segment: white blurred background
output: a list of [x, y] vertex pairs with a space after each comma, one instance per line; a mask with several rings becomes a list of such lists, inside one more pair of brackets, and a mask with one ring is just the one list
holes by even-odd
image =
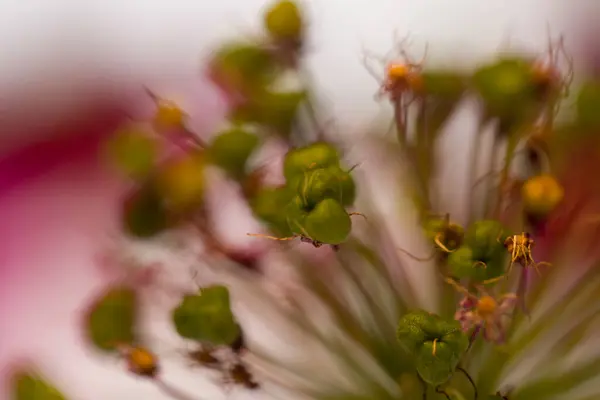
[[[259, 29], [258, 14], [266, 2], [258, 0], [0, 0], [0, 121], [31, 125], [46, 119], [61, 119], [75, 108], [86, 89], [102, 82], [110, 91], [122, 84], [145, 83], [161, 94], [184, 100], [184, 107], [193, 107], [195, 96], [206, 96], [206, 85], [193, 86], [189, 83], [199, 73], [202, 59], [219, 40]], [[10, 357], [20, 354], [40, 357], [45, 368], [75, 400], [127, 400], [135, 398], [157, 400], [165, 398], [151, 386], [124, 375], [116, 366], [97, 363], [82, 350], [73, 313], [97, 285], [91, 272], [90, 256], [95, 244], [84, 238], [92, 223], [95, 234], [110, 226], [109, 212], [117, 190], [103, 176], [65, 169], [52, 172], [48, 177], [58, 182], [78, 182], [78, 190], [88, 197], [70, 196], [71, 184], [51, 185], [46, 181], [31, 182], [8, 196], [0, 195], [2, 217], [14, 216], [19, 222], [12, 233], [31, 242], [28, 253], [1, 259], [11, 263], [4, 266], [6, 280], [0, 286], [0, 370]], [[450, 60], [464, 64], [487, 58], [503, 47], [544, 51], [548, 23], [554, 35], [574, 29], [572, 14], [592, 10], [593, 0], [585, 2], [537, 0], [305, 0], [310, 17], [312, 52], [308, 61], [324, 97], [339, 126], [350, 134], [371, 123], [384, 108], [372, 100], [378, 86], [360, 62], [362, 47], [383, 55], [392, 47], [394, 30], [401, 36], [410, 33], [414, 40], [415, 58], [420, 58], [425, 43], [429, 43], [429, 60], [434, 63]], [[209, 384], [194, 377], [174, 378], [205, 399], [216, 400], [222, 398]], [[4, 150], [26, 143], [33, 137], [16, 137], [15, 131], [0, 127], [0, 142]], [[194, 112], [202, 117], [202, 108]], [[67, 222], [63, 215], [72, 215]]]

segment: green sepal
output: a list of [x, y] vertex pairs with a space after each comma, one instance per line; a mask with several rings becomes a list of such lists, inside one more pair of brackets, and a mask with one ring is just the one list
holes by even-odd
[[341, 204], [335, 200], [331, 199], [325, 199], [317, 204], [308, 214], [304, 220], [304, 229], [310, 238], [319, 242], [333, 245], [340, 244], [346, 241], [351, 232], [352, 224], [351, 217]]

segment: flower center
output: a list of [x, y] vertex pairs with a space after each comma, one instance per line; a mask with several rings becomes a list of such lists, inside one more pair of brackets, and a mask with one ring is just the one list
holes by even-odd
[[477, 312], [482, 316], [487, 316], [493, 313], [495, 310], [497, 306], [495, 299], [490, 296], [483, 296], [478, 300], [477, 307]]

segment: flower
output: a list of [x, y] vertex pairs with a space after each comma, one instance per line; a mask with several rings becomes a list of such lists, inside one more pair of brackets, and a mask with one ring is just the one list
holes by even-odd
[[467, 295], [460, 301], [458, 310], [456, 312], [454, 318], [461, 323], [462, 330], [466, 332], [474, 329], [476, 333], [481, 332], [486, 340], [492, 341], [496, 343], [503, 343], [505, 339], [506, 323], [505, 319], [512, 310], [515, 304], [517, 298], [515, 294], [505, 294], [497, 299], [483, 291], [483, 294], [479, 297], [472, 295]]

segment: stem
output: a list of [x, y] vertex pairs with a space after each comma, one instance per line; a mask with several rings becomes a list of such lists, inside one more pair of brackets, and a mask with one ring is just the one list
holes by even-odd
[[493, 215], [496, 219], [500, 218], [500, 215], [502, 211], [503, 201], [503, 191], [507, 184], [511, 165], [512, 161], [519, 139], [519, 137], [516, 131], [513, 131], [508, 134], [508, 139], [503, 169], [502, 169], [500, 182], [498, 187], [498, 191], [497, 198], [494, 210]]
[[477, 178], [479, 155], [479, 150], [481, 146], [481, 140], [482, 132], [485, 120], [480, 120], [476, 134], [473, 142], [473, 146], [471, 150], [470, 171], [470, 177], [469, 186], [470, 194], [467, 199], [467, 210], [471, 210], [467, 225], [471, 224], [471, 223], [477, 219], [477, 211], [474, 206], [476, 197], [476, 187], [475, 185]]
[[[498, 158], [501, 142], [500, 132], [495, 132], [492, 145], [490, 156], [488, 169], [488, 173], [492, 174], [492, 178], [495, 174], [495, 171]], [[489, 217], [492, 211], [492, 208], [494, 204], [494, 200], [492, 194], [494, 187], [494, 179], [492, 179], [486, 187], [483, 215], [484, 213], [484, 218]]]

